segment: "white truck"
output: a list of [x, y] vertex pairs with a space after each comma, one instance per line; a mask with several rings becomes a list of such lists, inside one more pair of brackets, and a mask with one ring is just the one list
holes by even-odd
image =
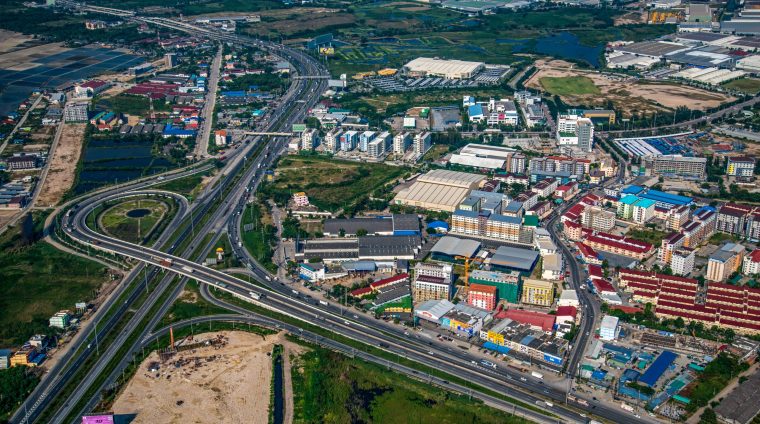
[[194, 271], [194, 269], [188, 266], [182, 266], [182, 270], [187, 271], [185, 272], [193, 273]]
[[543, 374], [540, 373], [535, 371], [532, 371], [531, 374], [532, 377], [539, 379], [543, 379]]
[[633, 412], [634, 410], [634, 408], [630, 405], [624, 402], [621, 403], [621, 408], [629, 412]]
[[324, 300], [319, 300], [319, 304], [324, 306], [328, 306], [328, 302]]
[[256, 292], [250, 291], [249, 294], [252, 299], [256, 300], [260, 300], [262, 295]]

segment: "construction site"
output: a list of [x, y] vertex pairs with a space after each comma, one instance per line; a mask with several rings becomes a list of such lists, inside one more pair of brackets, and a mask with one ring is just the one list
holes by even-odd
[[293, 416], [292, 389], [288, 356], [303, 349], [285, 339], [284, 333], [265, 336], [239, 331], [223, 331], [190, 336], [171, 344], [175, 347], [151, 353], [142, 363], [135, 375], [113, 404], [113, 412], [118, 415], [123, 414], [136, 415], [132, 424], [166, 422], [186, 422], [190, 423], [213, 422], [265, 423], [269, 421], [270, 397], [273, 363], [271, 355], [275, 345], [284, 345], [283, 383], [285, 418]]

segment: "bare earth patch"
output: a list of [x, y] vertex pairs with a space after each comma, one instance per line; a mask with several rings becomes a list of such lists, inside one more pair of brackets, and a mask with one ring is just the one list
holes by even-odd
[[702, 110], [716, 107], [735, 98], [730, 96], [683, 85], [647, 81], [615, 76], [611, 77], [592, 71], [577, 69], [570, 63], [559, 60], [538, 60], [535, 65], [538, 70], [526, 83], [526, 87], [542, 91], [540, 80], [545, 77], [559, 77], [582, 76], [589, 77], [601, 91], [602, 95], [581, 95], [563, 96], [563, 101], [571, 104], [580, 104], [604, 107], [604, 102], [611, 100], [616, 108], [622, 111], [626, 116], [636, 112], [640, 114], [672, 110], [680, 106], [686, 106], [691, 109]]
[[[286, 346], [285, 352], [302, 349], [286, 340], [283, 333], [264, 337], [246, 332], [216, 332], [194, 336], [196, 341], [208, 340], [220, 334], [229, 339], [225, 347], [207, 347], [178, 353], [169, 362], [160, 365], [159, 371], [148, 372], [149, 363], [158, 361], [158, 355], [154, 352], [142, 363], [137, 373], [117, 399], [112, 408], [116, 414], [137, 414], [132, 424], [151, 423], [267, 423], [269, 406], [272, 369], [272, 358], [267, 354], [272, 351], [274, 344], [282, 344]], [[175, 363], [183, 364], [176, 368]]]
[[72, 186], [75, 179], [76, 167], [81, 154], [86, 124], [64, 124], [60, 139], [50, 160], [49, 170], [46, 178], [42, 185], [37, 202], [39, 206], [55, 205], [59, 203], [63, 196]]

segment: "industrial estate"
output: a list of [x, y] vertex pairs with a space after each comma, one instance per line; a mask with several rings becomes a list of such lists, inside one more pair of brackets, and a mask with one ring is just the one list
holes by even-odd
[[0, 423], [327, 422], [660, 423], [664, 422], [755, 424], [759, 422], [760, 289], [760, 5], [753, 2], [601, 1], [544, 2], [488, 0], [211, 2], [12, 0], [0, 18], [0, 278]]

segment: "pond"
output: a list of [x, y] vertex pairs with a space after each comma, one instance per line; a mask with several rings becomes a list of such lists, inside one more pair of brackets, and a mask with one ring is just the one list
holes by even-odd
[[532, 52], [551, 56], [562, 59], [568, 59], [586, 62], [597, 68], [601, 66], [600, 57], [604, 48], [605, 43], [600, 43], [594, 46], [589, 46], [581, 44], [577, 36], [569, 32], [561, 32], [534, 39], [497, 39], [496, 42], [502, 44], [511, 44], [514, 52], [518, 53], [523, 52]]
[[282, 424], [284, 421], [284, 401], [283, 378], [283, 359], [282, 354], [275, 358], [273, 370], [273, 391], [274, 389], [273, 398], [274, 402], [273, 407], [273, 424]]
[[151, 210], [147, 209], [139, 208], [141, 209], [134, 209], [126, 212], [126, 216], [130, 218], [142, 218], [151, 214]]

